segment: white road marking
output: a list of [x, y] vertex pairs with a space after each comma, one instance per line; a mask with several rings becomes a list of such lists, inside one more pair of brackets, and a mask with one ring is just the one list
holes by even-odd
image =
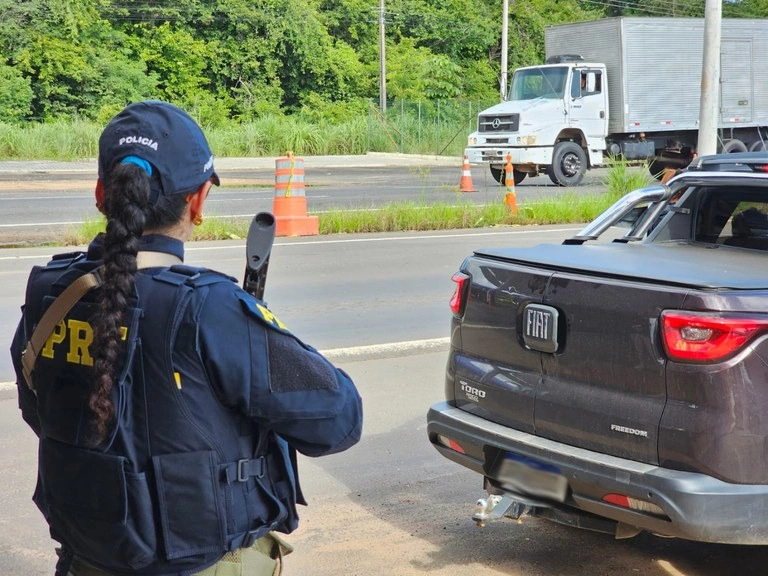
[[85, 223], [82, 221], [65, 221], [63, 222], [56, 222], [34, 223], [7, 224], [0, 224], [0, 228], [8, 228], [31, 227], [56, 226], [65, 225], [79, 225]]
[[[384, 237], [366, 238], [349, 238], [306, 241], [286, 242], [276, 241], [274, 246], [295, 246], [308, 245], [369, 242], [383, 242], [413, 240], [423, 240], [468, 237], [500, 236], [509, 235], [525, 235], [547, 233], [558, 233], [569, 232], [582, 229], [583, 225], [564, 228], [555, 228], [544, 230], [536, 227], [526, 230], [511, 229], [502, 231], [484, 232], [452, 233], [417, 236]], [[194, 246], [194, 242], [186, 244], [185, 249], [186, 253], [203, 252], [220, 250], [243, 249], [245, 244], [228, 244], [220, 246]], [[0, 261], [11, 260], [46, 260], [50, 258], [50, 253], [39, 255], [5, 256], [0, 256]], [[58, 247], [51, 247], [52, 254]]]

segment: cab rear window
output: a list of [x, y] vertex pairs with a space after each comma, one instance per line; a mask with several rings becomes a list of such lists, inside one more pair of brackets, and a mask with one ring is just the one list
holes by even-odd
[[714, 189], [699, 196], [702, 200], [696, 213], [695, 228], [695, 240], [699, 242], [732, 246], [757, 250], [768, 250], [768, 199], [765, 194], [747, 190], [732, 190]]

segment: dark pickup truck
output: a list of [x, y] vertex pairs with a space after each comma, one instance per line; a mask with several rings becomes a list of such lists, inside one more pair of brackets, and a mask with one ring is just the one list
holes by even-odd
[[527, 514], [630, 538], [641, 531], [706, 542], [768, 545], [768, 152], [705, 156], [668, 182], [629, 193], [579, 233], [560, 244], [510, 249], [479, 249], [467, 258], [453, 278], [457, 288], [450, 303], [453, 314], [444, 401], [429, 408], [428, 439], [443, 456], [482, 475], [487, 494], [477, 502], [474, 519], [481, 525], [492, 519]]

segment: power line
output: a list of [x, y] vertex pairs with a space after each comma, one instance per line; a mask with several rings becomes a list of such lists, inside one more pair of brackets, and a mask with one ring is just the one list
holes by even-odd
[[687, 12], [699, 12], [702, 17], [704, 13], [704, 7], [702, 3], [696, 0], [691, 1], [679, 0], [675, 0], [664, 5], [640, 5], [636, 2], [632, 2], [628, 0], [580, 0], [584, 3], [610, 8], [614, 8], [624, 10], [633, 10], [640, 13], [644, 13], [655, 16], [674, 16], [678, 8]]

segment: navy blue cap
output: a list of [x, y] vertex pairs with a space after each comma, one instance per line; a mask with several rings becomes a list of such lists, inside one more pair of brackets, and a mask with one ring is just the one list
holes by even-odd
[[156, 174], [159, 185], [153, 184], [153, 198], [156, 194], [169, 195], [195, 192], [208, 179], [218, 186], [220, 182], [213, 166], [213, 155], [200, 127], [186, 112], [171, 104], [159, 101], [144, 101], [129, 105], [110, 121], [102, 133], [99, 142], [98, 176], [106, 186], [112, 168], [127, 157], [135, 157], [131, 161], [142, 159], [150, 163], [153, 169], [150, 174]]

